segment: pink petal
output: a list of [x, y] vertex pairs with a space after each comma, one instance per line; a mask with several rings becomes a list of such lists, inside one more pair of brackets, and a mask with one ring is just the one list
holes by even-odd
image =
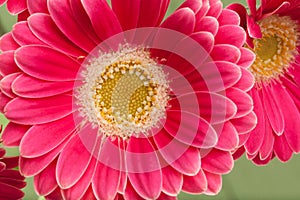
[[262, 33], [259, 25], [257, 24], [255, 19], [251, 16], [246, 15], [247, 25], [247, 29], [248, 33], [251, 38], [262, 38]]
[[[83, 6], [89, 17], [95, 30], [98, 35], [100, 39], [104, 40], [122, 31], [122, 29], [116, 16], [109, 6], [106, 1], [102, 0], [98, 1], [87, 0], [83, 0], [82, 2]], [[99, 20], [99, 18], [105, 18], [105, 20]]]
[[240, 48], [241, 54], [240, 61], [239, 59], [238, 65], [243, 67], [246, 68], [250, 67], [253, 63], [255, 60], [255, 54], [250, 50], [246, 48]]
[[219, 24], [216, 18], [208, 16], [203, 17], [200, 21], [196, 21], [195, 31], [199, 32], [200, 31], [209, 32], [213, 35], [215, 36], [217, 33], [219, 28]]
[[274, 152], [276, 156], [277, 156], [280, 161], [285, 162], [286, 162], [291, 159], [293, 152], [288, 143], [284, 135], [280, 135], [282, 136], [275, 136], [274, 148]]
[[2, 93], [0, 89], [0, 109], [1, 113], [4, 113], [4, 109], [6, 106], [11, 100], [11, 98]]
[[4, 52], [6, 51], [15, 50], [18, 48], [19, 48], [19, 46], [14, 39], [13, 40], [12, 33], [10, 32], [5, 34], [0, 37], [0, 50]]
[[4, 169], [5, 171], [6, 165], [6, 164], [2, 162], [0, 162], [0, 171], [1, 173]]
[[246, 26], [246, 15], [248, 15], [246, 8], [245, 9], [244, 5], [238, 3], [234, 3], [229, 5], [225, 8], [235, 11], [239, 16], [240, 18], [240, 26], [245, 28]]
[[158, 198], [157, 200], [177, 200], [177, 198], [173, 196], [170, 196], [162, 192]]
[[6, 150], [2, 148], [0, 148], [0, 158], [4, 157], [5, 153], [6, 155]]
[[30, 14], [39, 13], [37, 12], [42, 13], [48, 13], [47, 2], [48, 1], [40, 0], [27, 0], [27, 6], [30, 13]]
[[19, 23], [21, 21], [26, 21], [27, 19], [30, 15], [28, 11], [28, 9], [25, 10], [19, 14], [18, 15], [17, 17]]
[[261, 166], [267, 165], [273, 158], [274, 157], [273, 154], [270, 154], [266, 159], [262, 160], [260, 159], [259, 155], [256, 155], [256, 157], [252, 158], [252, 160], [256, 165]]
[[280, 105], [281, 103], [280, 102], [281, 100], [276, 97], [277, 89], [274, 87], [270, 86], [266, 86], [261, 90], [262, 92], [263, 104], [265, 108], [266, 114], [274, 131], [277, 135], [279, 135], [283, 134], [285, 127], [284, 114], [283, 116], [282, 110]]
[[57, 184], [55, 176], [56, 162], [53, 162], [49, 165], [41, 172], [34, 177], [34, 187], [37, 192], [40, 196], [45, 196], [49, 194], [54, 191], [57, 186]]
[[[174, 138], [168, 136], [171, 135], [177, 140], [187, 145], [191, 145], [195, 147], [202, 148], [208, 148], [213, 147], [216, 145], [218, 138], [217, 132], [207, 121], [196, 115], [194, 115], [190, 112], [184, 110], [182, 111], [175, 111], [169, 110], [167, 113], [167, 120], [165, 124], [165, 130], [167, 131], [162, 130], [162, 132], [155, 135], [154, 138], [158, 140], [160, 146], [168, 144], [168, 142]], [[176, 146], [169, 146], [168, 148], [172, 148], [176, 149]], [[160, 142], [165, 141], [164, 144]]]
[[125, 190], [127, 180], [127, 176], [126, 171], [124, 164], [124, 160], [123, 144], [117, 140], [111, 141], [110, 139], [106, 139], [101, 145], [99, 150], [96, 149], [95, 152], [100, 152], [100, 155], [97, 155], [97, 166], [95, 174], [92, 181], [92, 186], [96, 196], [100, 199], [113, 199], [116, 195], [119, 189], [122, 194]]
[[290, 79], [286, 77], [282, 77], [281, 79], [282, 83], [286, 89], [286, 90], [292, 98], [293, 98], [294, 102], [298, 108], [298, 109], [300, 108], [299, 104], [300, 100], [300, 95], [299, 88], [296, 78], [297, 77], [299, 76], [295, 75], [293, 76], [293, 80], [290, 80]]
[[163, 0], [162, 4], [161, 5], [160, 11], [160, 15], [158, 19], [158, 20], [159, 25], [164, 18], [168, 9], [170, 2], [170, 0]]
[[162, 169], [163, 184], [162, 189], [162, 191], [165, 193], [169, 195], [176, 196], [179, 194], [182, 187], [183, 181], [183, 177], [181, 173], [175, 170], [170, 166], [167, 166]]
[[[241, 76], [241, 69], [237, 66], [232, 63], [227, 62], [223, 61], [216, 61], [215, 63], [211, 62], [207, 63], [203, 65], [198, 69], [199, 73], [195, 71], [185, 76], [186, 80], [181, 77], [181, 79], [177, 79], [170, 84], [173, 90], [175, 89], [180, 90], [176, 92], [177, 95], [181, 94], [185, 94], [187, 89], [186, 84], [183, 84], [187, 79], [192, 86], [194, 90], [199, 91], [207, 90], [211, 92], [212, 95], [215, 92], [221, 91], [231, 87], [236, 84], [239, 80]], [[186, 89], [184, 91], [180, 91], [184, 89]]]
[[275, 139], [272, 128], [269, 122], [270, 121], [266, 121], [265, 123], [265, 127], [264, 138], [262, 145], [259, 151], [259, 155], [261, 160], [264, 160], [271, 156], [270, 155], [272, 152], [273, 154], [273, 147]]
[[[168, 66], [170, 66], [170, 68], [166, 68], [167, 72], [165, 73], [173, 74], [177, 73], [176, 75], [182, 78], [182, 76], [191, 73], [207, 59], [209, 55], [206, 50], [203, 46], [200, 46], [202, 41], [199, 37], [203, 36], [203, 34], [199, 35], [195, 33], [195, 34], [191, 35], [191, 38], [189, 37], [184, 38], [177, 42], [173, 48], [172, 52], [168, 58], [166, 64]], [[184, 59], [188, 59], [188, 63], [186, 60]], [[212, 43], [209, 43], [207, 46]], [[176, 70], [176, 72], [172, 71]], [[175, 76], [175, 75], [171, 75], [171, 76]]]
[[24, 193], [20, 190], [17, 188], [7, 184], [0, 182], [0, 199], [6, 200], [21, 199], [24, 195]]
[[[97, 198], [102, 199], [112, 199], [116, 196], [120, 180], [120, 178], [121, 174], [120, 169], [114, 169], [109, 166], [107, 166], [98, 161], [97, 167], [93, 179], [92, 183], [93, 189]], [[107, 156], [109, 155], [104, 155]]]
[[[298, 85], [300, 85], [300, 75], [299, 68], [298, 66], [294, 66], [296, 67], [289, 68], [289, 74], [292, 74], [293, 76], [293, 78], [294, 82]], [[291, 84], [292, 83], [288, 84], [291, 85]], [[285, 82], [287, 82], [286, 80]], [[288, 82], [290, 82], [289, 80]]]
[[65, 53], [75, 57], [84, 56], [87, 54], [71, 42], [59, 29], [48, 14], [40, 13], [36, 14], [32, 14], [28, 19], [28, 24], [33, 34], [42, 41], [47, 44], [51, 47], [56, 48], [61, 51]]
[[155, 151], [150, 143], [147, 138], [137, 138], [131, 137], [129, 141], [126, 153], [126, 165], [128, 172], [128, 176], [131, 183], [133, 187], [140, 196], [144, 198], [150, 198], [154, 199], [158, 197], [161, 191], [162, 185], [162, 174], [159, 162]]
[[218, 149], [213, 149], [203, 158], [202, 159], [202, 169], [211, 173], [218, 174], [226, 174], [230, 172], [232, 170], [233, 166], [233, 160], [232, 156], [229, 152], [225, 151], [217, 150]]
[[6, 52], [1, 52], [0, 57], [1, 62], [0, 63], [0, 74], [5, 75], [11, 74], [17, 72], [21, 71], [20, 70], [14, 61], [14, 51], [4, 51]]
[[[12, 88], [14, 93], [21, 97], [30, 98], [40, 98], [49, 97], [57, 95], [68, 92], [72, 90], [74, 85], [74, 82], [55, 82], [43, 81], [24, 74], [23, 74], [16, 78], [13, 83]], [[26, 85], [26, 87], [23, 86]]]
[[210, 5], [209, 12], [208, 10], [207, 16], [211, 16], [217, 18], [219, 17], [222, 11], [222, 9], [223, 5], [221, 1], [213, 1], [215, 2], [209, 1]]
[[60, 52], [48, 47], [36, 45], [26, 46], [19, 48], [16, 52], [15, 56], [15, 60], [18, 66], [27, 74], [40, 79], [51, 81], [69, 81], [74, 80], [77, 74], [77, 71], [80, 65], [77, 61]]
[[257, 118], [255, 113], [254, 112], [250, 112], [249, 114], [240, 118], [236, 118], [231, 120], [231, 124], [232, 123], [239, 134], [244, 134], [248, 133], [254, 129], [256, 127], [257, 123]]
[[162, 18], [159, 16], [164, 16], [166, 11], [164, 4], [168, 3], [168, 0], [152, 0], [151, 2], [149, 1], [140, 1], [140, 7], [138, 15], [138, 22], [137, 27], [154, 27], [158, 25], [161, 21]]
[[208, 122], [214, 124], [218, 124], [233, 118], [236, 114], [237, 110], [237, 108], [233, 101], [226, 97], [218, 94], [216, 93], [201, 92], [200, 94], [199, 92], [199, 101], [200, 115]]
[[5, 3], [6, 3], [7, 0], [0, 0], [0, 6], [1, 6]]
[[91, 185], [85, 193], [83, 197], [81, 198], [84, 200], [84, 199], [93, 200], [97, 200], [91, 187]]
[[241, 27], [233, 25], [225, 25], [220, 27], [217, 34], [215, 38], [216, 44], [230, 44], [238, 47], [239, 48], [243, 46], [245, 42], [246, 38], [246, 35], [244, 29], [241, 28]]
[[19, 157], [17, 156], [7, 156], [3, 158], [1, 158], [1, 162], [4, 163], [5, 163], [6, 167], [6, 169], [12, 169], [18, 167], [18, 165]]
[[20, 173], [20, 172], [14, 169], [7, 169], [1, 172], [0, 173], [0, 177], [13, 179], [14, 180], [24, 180], [24, 178]]
[[234, 63], [237, 63], [241, 56], [241, 54], [240, 50], [236, 47], [232, 45], [226, 44], [218, 44], [214, 46], [214, 48], [210, 54], [213, 60], [218, 61], [226, 61]]
[[85, 33], [77, 23], [74, 19], [74, 17], [68, 0], [52, 0], [48, 1], [48, 7], [50, 15], [52, 18], [54, 22], [63, 33], [69, 39], [75, 44], [87, 52], [89, 52], [96, 47], [96, 45], [90, 38], [86, 37]]
[[253, 87], [255, 83], [255, 79], [252, 73], [248, 70], [244, 68], [241, 68], [242, 76], [240, 80], [233, 86], [237, 88], [238, 88], [246, 92], [250, 91]]
[[28, 23], [24, 21], [14, 24], [12, 32], [13, 37], [17, 43], [21, 45], [21, 46], [33, 44], [45, 44], [41, 41], [34, 35], [33, 34], [29, 28]]
[[[40, 124], [54, 121], [62, 118], [68, 115], [72, 112], [72, 96], [68, 95], [62, 95], [53, 97], [46, 98], [33, 100], [20, 98], [18, 97], [9, 102], [6, 106], [4, 110], [5, 116], [10, 120], [14, 122], [26, 125]], [[61, 102], [58, 105], [57, 102]]]
[[154, 140], [159, 150], [159, 152], [168, 164], [172, 166], [174, 168], [181, 173], [188, 175], [193, 175], [197, 174], [200, 169], [201, 162], [200, 155], [199, 151], [197, 149], [184, 144], [178, 141], [169, 135], [165, 130], [160, 130], [162, 131], [158, 133], [154, 136]]
[[197, 32], [192, 34], [191, 36], [190, 34], [190, 38], [194, 39], [196, 41], [202, 46], [204, 50], [206, 50], [207, 53], [210, 53], [213, 48], [214, 44], [214, 37], [210, 32], [200, 31], [202, 32]]
[[41, 156], [51, 151], [59, 145], [75, 131], [75, 127], [73, 117], [73, 115], [68, 115], [68, 116], [59, 120], [50, 123], [39, 125], [32, 126], [27, 132], [24, 136], [21, 142], [20, 147], [21, 157], [32, 158]]
[[100, 38], [98, 36], [94, 29], [91, 21], [89, 17], [84, 8], [81, 0], [71, 0], [73, 1], [69, 1], [73, 14], [74, 19], [77, 23], [77, 24], [81, 29], [81, 30], [85, 32], [86, 37], [89, 37], [95, 44], [99, 44], [102, 42]]
[[186, 0], [186, 2], [185, 0], [177, 10], [183, 8], [190, 8], [195, 13], [199, 12], [199, 11], [201, 8], [203, 3], [201, 2], [203, 1], [193, 0]]
[[[57, 181], [59, 186], [63, 189], [67, 189], [71, 187], [78, 182], [85, 172], [91, 160], [92, 155], [91, 154], [81, 142], [81, 138], [77, 135], [75, 135], [68, 143], [64, 148], [59, 157], [56, 170]], [[77, 161], [80, 160], [80, 162]], [[76, 165], [73, 164], [76, 163]]]
[[282, 86], [278, 84], [276, 85], [275, 85], [277, 93], [275, 94], [274, 95], [276, 99], [280, 101], [281, 110], [284, 116], [285, 125], [284, 134], [285, 137], [292, 150], [297, 153], [299, 153], [300, 151], [300, 131], [299, 133], [300, 127], [300, 123], [298, 123], [300, 120], [300, 115], [299, 111], [296, 106], [291, 97], [283, 86]]
[[240, 147], [245, 144], [245, 143], [248, 139], [250, 135], [251, 134], [247, 133], [245, 134], [240, 134], [239, 137], [239, 145], [238, 146]]
[[194, 176], [184, 176], [184, 181], [182, 189], [185, 192], [192, 194], [198, 194], [202, 193], [207, 190], [207, 187], [208, 185], [206, 177], [203, 171], [204, 170], [200, 170], [198, 174]]
[[113, 11], [115, 12], [122, 27], [124, 31], [127, 30], [132, 29], [137, 27], [139, 18], [140, 11], [140, 7], [141, 1], [135, 1], [134, 3], [130, 0], [112, 0], [111, 2]]
[[172, 29], [173, 30], [178, 31], [184, 34], [189, 35], [194, 31], [195, 25], [195, 15], [193, 11], [191, 9], [187, 8], [183, 8], [176, 11], [171, 15], [162, 23], [161, 27], [164, 28]]
[[16, 96], [13, 92], [11, 86], [12, 86], [12, 82], [21, 74], [19, 73], [15, 73], [11, 74], [7, 76], [5, 76], [2, 80], [1, 78], [0, 84], [1, 92], [7, 96], [11, 98], [15, 98]]
[[7, 3], [7, 8], [10, 13], [15, 15], [20, 13], [26, 9], [27, 8], [27, 4], [26, 0], [8, 0]]
[[240, 147], [240, 148], [236, 150], [233, 154], [233, 158], [234, 160], [238, 160], [240, 157], [244, 155], [245, 151], [246, 150], [242, 147]]
[[209, 88], [209, 91], [220, 91], [228, 88], [231, 87], [238, 82], [241, 77], [241, 69], [236, 65], [232, 63], [224, 61], [216, 61], [214, 62], [210, 62], [202, 66], [203, 70], [201, 70], [201, 76], [203, 76], [206, 84]]
[[235, 149], [238, 146], [239, 142], [238, 133], [237, 131], [231, 122], [227, 122], [223, 124], [222, 123], [223, 128], [219, 136], [218, 137], [218, 142], [215, 148], [225, 151], [231, 151]]
[[227, 90], [226, 91], [226, 96], [232, 100], [235, 104], [237, 107], [237, 112], [235, 116], [236, 118], [245, 116], [250, 113], [253, 109], [253, 101], [251, 97], [245, 92], [237, 88], [232, 87]]
[[209, 0], [203, 0], [202, 3], [202, 7], [201, 5], [200, 9], [196, 14], [196, 18], [197, 20], [195, 21], [200, 21], [205, 15], [206, 17], [207, 12], [208, 13], [210, 6]]
[[205, 171], [205, 173], [208, 185], [207, 189], [204, 193], [204, 194], [211, 195], [215, 195], [219, 193], [222, 187], [222, 179], [221, 175], [210, 173]]
[[[125, 192], [124, 196], [125, 200], [144, 200], [144, 198], [143, 198], [138, 194], [129, 181], [128, 181]], [[147, 187], [146, 185], [145, 187]]]
[[249, 5], [250, 13], [251, 15], [256, 16], [256, 0], [246, 0], [248, 7]]
[[[65, 190], [62, 190], [62, 192], [64, 199], [84, 199], [83, 197], [87, 191], [93, 177], [95, 170], [96, 163], [95, 159], [92, 159], [91, 162], [88, 167], [81, 179], [73, 186], [72, 187]], [[89, 199], [91, 199], [90, 197]]]
[[223, 9], [220, 16], [219, 15], [218, 21], [220, 25], [240, 25], [240, 20], [239, 15], [235, 12], [231, 10], [227, 9]]
[[[26, 186], [26, 182], [25, 182], [22, 180], [17, 180], [7, 177], [8, 178], [4, 177], [2, 177], [0, 178], [1, 182], [2, 183], [7, 184], [19, 189], [21, 189], [25, 187]], [[1, 196], [0, 198], [1, 200]]]
[[55, 200], [53, 199], [57, 200], [55, 199], [59, 200], [57, 199], [63, 199], [62, 194], [61, 196], [61, 191], [59, 187], [57, 187], [53, 192], [46, 196], [45, 197], [46, 200]]
[[[172, 163], [170, 163], [171, 166], [181, 173], [187, 175], [194, 175], [198, 173], [201, 167], [200, 165], [201, 165], [200, 153], [199, 153], [198, 149], [191, 147], [190, 147], [175, 161]], [[166, 159], [166, 154], [165, 157]]]
[[248, 154], [256, 154], [259, 150], [263, 142], [265, 129], [265, 120], [267, 120], [265, 114], [263, 110], [263, 106], [258, 92], [254, 89], [251, 91], [251, 95], [253, 99], [254, 105], [254, 112], [256, 113], [257, 117], [257, 125], [255, 129], [250, 133], [250, 136], [248, 140], [245, 144], [245, 148]]
[[30, 127], [31, 126], [25, 126], [18, 124], [12, 123], [14, 122], [9, 122], [5, 129], [4, 130], [2, 134], [3, 145], [11, 147], [14, 146], [19, 146], [21, 140], [27, 131]]
[[127, 176], [126, 172], [122, 171], [121, 170], [120, 181], [118, 189], [118, 193], [120, 193], [124, 194], [125, 192], [127, 180]]
[[42, 171], [52, 162], [53, 162], [60, 152], [61, 152], [65, 145], [65, 143], [63, 143], [61, 144], [50, 152], [42, 156], [34, 158], [26, 158], [20, 157], [19, 165], [20, 167], [20, 171], [25, 177], [34, 176], [38, 174]]

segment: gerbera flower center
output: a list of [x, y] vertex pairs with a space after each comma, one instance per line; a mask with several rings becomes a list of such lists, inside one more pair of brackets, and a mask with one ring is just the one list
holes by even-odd
[[288, 68], [294, 61], [297, 53], [297, 43], [299, 34], [297, 22], [293, 20], [288, 16], [283, 16], [273, 15], [258, 22], [262, 32], [262, 39], [254, 39], [254, 51], [257, 57], [250, 70], [254, 75], [257, 82], [268, 82], [281, 76]]
[[151, 129], [158, 125], [159, 121], [165, 117], [165, 111], [168, 99], [168, 84], [164, 73], [160, 65], [156, 61], [151, 58], [149, 53], [143, 49], [135, 48], [130, 48], [126, 46], [121, 49], [117, 52], [105, 54], [91, 60], [90, 61], [84, 73], [85, 80], [83, 85], [79, 90], [79, 101], [83, 108], [82, 112], [93, 124], [98, 126], [101, 133], [109, 137], [119, 137], [126, 139], [133, 135], [138, 137], [141, 134], [148, 134]]

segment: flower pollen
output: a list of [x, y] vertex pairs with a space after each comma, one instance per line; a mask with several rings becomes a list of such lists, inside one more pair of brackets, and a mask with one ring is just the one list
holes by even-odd
[[165, 117], [165, 110], [167, 106], [168, 96], [168, 86], [165, 75], [161, 67], [151, 58], [149, 53], [143, 49], [136, 48], [132, 49], [129, 47], [125, 47], [117, 52], [100, 55], [99, 58], [92, 59], [84, 72], [85, 82], [79, 91], [79, 98], [80, 103], [83, 108], [83, 114], [88, 117], [89, 121], [97, 125], [102, 133], [108, 137], [119, 137], [123, 139], [127, 139], [133, 135], [138, 137], [141, 134], [147, 134], [153, 127], [157, 126], [159, 121]]
[[265, 82], [267, 83], [282, 76], [294, 61], [297, 54], [297, 43], [299, 35], [297, 22], [293, 20], [288, 16], [284, 16], [272, 15], [258, 22], [261, 29], [262, 35], [263, 35], [261, 39], [254, 39], [254, 51], [256, 55], [256, 60], [250, 68], [250, 70], [254, 75], [257, 83]]

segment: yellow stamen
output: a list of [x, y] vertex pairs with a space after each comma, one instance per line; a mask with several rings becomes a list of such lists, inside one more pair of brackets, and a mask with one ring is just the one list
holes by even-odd
[[293, 20], [288, 16], [283, 16], [273, 15], [258, 22], [261, 29], [263, 35], [261, 39], [254, 39], [254, 51], [256, 55], [256, 60], [250, 68], [250, 70], [254, 75], [256, 79], [256, 82], [260, 83], [262, 82], [267, 83], [282, 76], [294, 61], [297, 54], [297, 49], [299, 33], [298, 30], [298, 25], [297, 21]]

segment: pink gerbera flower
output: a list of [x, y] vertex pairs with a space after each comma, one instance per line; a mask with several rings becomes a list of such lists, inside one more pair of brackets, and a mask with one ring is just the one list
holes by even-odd
[[33, 176], [37, 193], [50, 199], [175, 199], [181, 190], [195, 194], [205, 193], [211, 195], [219, 192], [222, 184], [221, 176], [231, 171], [234, 163], [230, 152], [237, 148], [239, 134], [245, 134], [254, 128], [256, 122], [251, 97], [246, 93], [253, 87], [254, 79], [247, 69], [254, 61], [254, 53], [243, 47], [246, 37], [244, 30], [239, 26], [239, 17], [234, 11], [223, 9], [221, 1], [195, 0], [185, 1], [173, 14], [163, 21], [170, 0], [144, 1], [112, 0], [112, 10], [105, 0], [49, 0], [46, 8], [31, 14], [27, 21], [17, 23], [11, 32], [3, 36], [0, 41], [0, 48], [3, 52], [0, 56], [1, 76], [1, 110], [10, 121], [3, 134], [4, 144], [10, 146], [20, 146], [20, 170], [26, 176]]
[[300, 112], [300, 103], [299, 88], [300, 84], [299, 63], [300, 56], [299, 52], [300, 20], [299, 14], [300, 8], [300, 1], [265, 0], [261, 1], [261, 6], [256, 10], [256, 0], [249, 0], [250, 15], [246, 14], [246, 10], [241, 4], [234, 4], [229, 6], [229, 8], [237, 11], [241, 17], [241, 25], [247, 30], [248, 36], [248, 46], [256, 55], [256, 59], [250, 70], [257, 80], [255, 86], [250, 92], [254, 102], [254, 109], [258, 117], [258, 125], [249, 135], [242, 138], [245, 142], [244, 147], [238, 150], [237, 157], [246, 150], [249, 159], [251, 159], [257, 164], [267, 164], [275, 156], [284, 162], [291, 158], [293, 153], [299, 153], [300, 149]]
[[5, 153], [6, 153], [4, 149], [0, 147], [0, 199], [10, 200], [21, 199], [24, 195], [24, 193], [20, 190], [26, 186], [26, 182], [24, 180], [25, 178], [21, 175], [19, 171], [14, 169], [14, 168], [18, 166], [18, 157], [5, 157]]

